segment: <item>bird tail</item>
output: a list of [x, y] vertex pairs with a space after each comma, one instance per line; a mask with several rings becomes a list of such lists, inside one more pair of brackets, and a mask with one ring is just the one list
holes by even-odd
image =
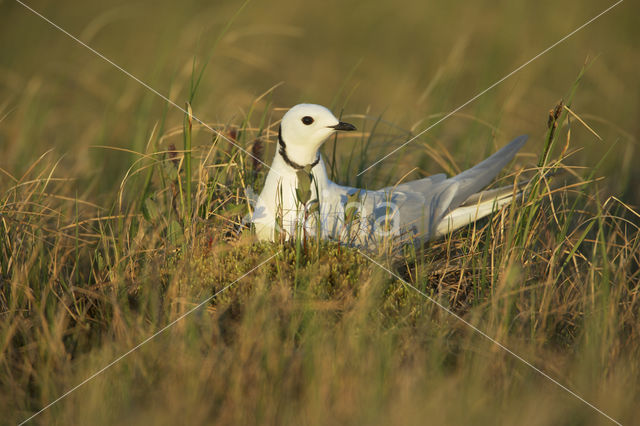
[[440, 237], [476, 221], [493, 213], [515, 200], [522, 198], [527, 181], [514, 186], [508, 186], [480, 192], [471, 196], [458, 207], [446, 214], [436, 227], [434, 238]]

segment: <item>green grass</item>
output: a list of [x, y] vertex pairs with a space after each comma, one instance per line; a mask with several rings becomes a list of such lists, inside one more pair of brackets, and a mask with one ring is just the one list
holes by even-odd
[[[163, 92], [192, 104], [194, 114], [269, 164], [282, 108], [303, 100], [335, 105], [334, 111], [358, 125], [359, 132], [327, 143], [323, 153], [337, 181], [374, 187], [439, 172], [465, 169], [520, 133], [531, 133], [531, 140], [497, 184], [510, 184], [514, 173], [531, 178], [527, 197], [489, 218], [430, 244], [376, 257], [403, 279], [394, 278], [353, 249], [326, 242], [260, 243], [239, 226], [249, 207], [245, 189], [260, 190], [267, 170], [235, 147], [116, 72], [7, 1], [0, 6], [4, 22], [0, 78], [0, 202], [0, 423], [20, 422], [272, 256], [267, 263], [34, 419], [36, 424], [213, 424], [611, 424], [608, 420], [404, 284], [409, 282], [625, 425], [635, 423], [640, 402], [640, 249], [636, 153], [638, 98], [623, 96], [639, 86], [634, 77], [640, 58], [630, 47], [637, 36], [632, 11], [614, 13], [447, 121], [365, 176], [355, 174], [378, 158], [598, 12], [598, 1], [562, 6], [572, 13], [558, 13], [555, 7], [504, 4], [499, 10], [486, 4], [426, 6], [415, 2], [396, 9], [381, 3], [362, 11], [347, 3], [329, 24], [317, 18], [338, 3], [295, 8], [292, 3], [203, 6], [194, 2], [175, 9], [161, 2], [151, 20], [143, 11], [118, 5], [107, 13], [92, 5], [77, 6], [73, 16], [42, 6], [42, 11]], [[604, 139], [602, 143], [564, 108], [549, 128], [546, 113], [561, 99]], [[523, 16], [537, 16], [537, 27], [521, 24]], [[37, 44], [40, 36], [52, 40], [47, 52]], [[3, 45], [22, 36], [22, 49]]]

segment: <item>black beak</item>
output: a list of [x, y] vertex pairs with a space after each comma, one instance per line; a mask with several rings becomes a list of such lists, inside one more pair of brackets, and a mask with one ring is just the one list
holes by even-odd
[[336, 125], [332, 126], [327, 126], [329, 127], [339, 131], [352, 131], [357, 130], [355, 126], [349, 123], [344, 122], [340, 122]]

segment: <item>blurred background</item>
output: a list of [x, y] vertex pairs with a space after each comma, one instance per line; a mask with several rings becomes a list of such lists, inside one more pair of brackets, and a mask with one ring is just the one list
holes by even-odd
[[[46, 405], [255, 266], [279, 248], [280, 257], [101, 376], [35, 420], [45, 424], [212, 424], [424, 424], [425, 418], [436, 424], [610, 424], [583, 404], [365, 260], [358, 252], [330, 244], [302, 255], [298, 245], [262, 245], [236, 234], [238, 222], [249, 210], [242, 194], [248, 185], [260, 190], [265, 173], [227, 144], [212, 145], [212, 132], [195, 127], [193, 167], [182, 164], [184, 114], [13, 0], [0, 0], [0, 313], [0, 413], [15, 425]], [[534, 167], [544, 147], [550, 110], [569, 96], [580, 73], [585, 70], [569, 106], [575, 115], [559, 130], [553, 160], [564, 150], [575, 174], [601, 179], [595, 184], [562, 188], [555, 197], [536, 196], [514, 215], [506, 212], [404, 257], [398, 273], [624, 424], [637, 422], [640, 347], [637, 214], [608, 199], [613, 195], [636, 209], [640, 204], [640, 172], [637, 168], [640, 108], [638, 2], [625, 1], [359, 178], [358, 173], [615, 3], [601, 0], [537, 1], [258, 1], [112, 1], [26, 0], [27, 4], [181, 106], [190, 100], [196, 116], [271, 162], [279, 121], [286, 109], [302, 101], [323, 104], [360, 129], [328, 142], [323, 149], [336, 181], [370, 188], [441, 172], [454, 173], [473, 165], [521, 133], [531, 136], [514, 167]], [[194, 209], [184, 200], [182, 182], [194, 182]]]
[[[398, 1], [251, 2], [227, 1], [119, 1], [93, 2], [32, 0], [29, 5], [180, 105], [189, 99], [189, 85], [195, 60], [196, 75], [206, 65], [193, 101], [194, 114], [206, 122], [221, 126], [240, 124], [250, 109], [267, 110], [270, 123], [277, 123], [285, 109], [299, 102], [321, 103], [367, 132], [381, 119], [357, 167], [337, 162], [344, 171], [335, 178], [353, 183], [355, 173], [463, 103], [614, 3], [607, 1], [526, 2], [453, 0], [444, 2]], [[371, 187], [399, 178], [415, 169], [411, 177], [466, 168], [523, 132], [532, 137], [525, 149], [531, 156], [530, 166], [542, 149], [549, 109], [566, 96], [585, 63], [589, 65], [570, 108], [604, 139], [600, 141], [575, 119], [571, 128], [571, 150], [580, 150], [567, 161], [591, 169], [610, 151], [598, 175], [606, 177], [605, 186], [613, 194], [637, 206], [640, 202], [639, 173], [634, 160], [638, 154], [640, 86], [637, 18], [640, 7], [630, 0], [620, 5], [442, 123], [384, 163], [387, 174], [371, 173], [363, 183]], [[105, 192], [119, 182], [134, 158], [122, 152], [89, 147], [108, 146], [143, 152], [155, 125], [166, 116], [166, 129], [181, 125], [183, 114], [14, 1], [3, 0], [0, 9], [0, 167], [18, 175], [50, 148], [61, 161], [59, 170]], [[454, 157], [440, 163], [427, 153], [428, 148], [446, 148]], [[211, 143], [211, 135], [200, 131], [198, 143]], [[264, 160], [270, 163], [273, 147]]]

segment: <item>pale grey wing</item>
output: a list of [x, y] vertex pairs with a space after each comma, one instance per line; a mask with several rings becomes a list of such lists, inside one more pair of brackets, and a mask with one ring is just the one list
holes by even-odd
[[[419, 226], [425, 206], [425, 198], [422, 194], [404, 191], [367, 190], [333, 184], [323, 194], [320, 205], [324, 233], [330, 238], [362, 247], [373, 247], [388, 236], [395, 238], [405, 233], [409, 225]], [[354, 206], [357, 210], [357, 217], [347, 214]]]
[[411, 181], [388, 187], [381, 189], [380, 191], [390, 192], [391, 191], [408, 192], [425, 193], [429, 191], [429, 189], [446, 180], [447, 178], [446, 174], [441, 173], [417, 180]]
[[392, 242], [396, 244], [409, 243], [422, 234], [424, 229], [428, 229], [431, 219], [431, 214], [428, 210], [429, 204], [425, 195], [416, 192], [400, 191], [396, 189], [392, 191], [367, 191], [363, 193], [362, 203], [363, 209], [366, 213], [366, 226], [360, 228], [366, 232], [360, 234], [360, 242], [362, 246], [374, 247], [382, 243]]
[[430, 189], [424, 192], [395, 191], [391, 192], [391, 199], [393, 204], [396, 208], [396, 219], [399, 223], [401, 233], [411, 233], [415, 237], [428, 238], [432, 230], [447, 212], [457, 192], [458, 183], [449, 180], [445, 180], [437, 184], [430, 186]]
[[530, 180], [526, 180], [515, 183], [515, 185], [508, 185], [476, 193], [466, 199], [460, 206], [470, 206], [475, 205], [483, 201], [499, 199], [514, 195], [518, 196], [522, 195], [523, 190], [530, 182]]
[[478, 192], [488, 185], [513, 158], [526, 142], [529, 137], [526, 135], [521, 135], [485, 160], [473, 167], [450, 179], [458, 183], [458, 188], [449, 208], [452, 209], [458, 206], [471, 196]]
[[444, 174], [440, 174], [375, 191], [368, 191], [361, 189], [333, 185], [331, 192], [331, 205], [343, 207], [337, 210], [331, 233], [335, 235], [342, 235], [344, 208], [351, 196], [358, 193], [359, 203], [368, 220], [367, 226], [361, 226], [361, 241], [376, 239], [378, 235], [386, 233], [389, 225], [393, 228], [393, 234], [423, 239], [428, 239], [436, 235], [436, 229], [445, 215], [459, 206], [467, 199], [488, 185], [515, 155], [527, 140], [527, 136], [520, 136], [479, 164], [448, 180]]
[[517, 152], [522, 148], [528, 137], [524, 135], [515, 139], [484, 161], [450, 179], [446, 179], [445, 175], [441, 174], [391, 187], [383, 189], [397, 195], [392, 197], [398, 201], [400, 221], [404, 227], [409, 227], [427, 239], [434, 233], [435, 228], [446, 214], [459, 206], [469, 198], [480, 191], [492, 181], [499, 173], [514, 157]]
[[[447, 180], [447, 176], [441, 173], [424, 178], [380, 189], [378, 193], [389, 194], [385, 196], [395, 208], [394, 219], [399, 225], [402, 233], [410, 233], [416, 236], [425, 234], [434, 224], [435, 216], [444, 214], [444, 211], [438, 211], [437, 207], [447, 205], [446, 198], [450, 201], [452, 193], [448, 185], [444, 184]], [[377, 218], [384, 213], [381, 209], [376, 210]]]

